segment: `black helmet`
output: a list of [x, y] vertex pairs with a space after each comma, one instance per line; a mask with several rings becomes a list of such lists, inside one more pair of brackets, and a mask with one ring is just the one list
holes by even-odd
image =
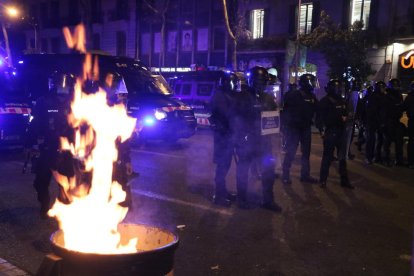
[[82, 85], [82, 90], [84, 93], [91, 94], [96, 93], [99, 89], [99, 85], [98, 81], [92, 78], [85, 80]]
[[316, 78], [314, 75], [310, 74], [304, 74], [299, 77], [299, 85], [302, 89], [306, 91], [313, 92], [313, 91], [316, 86]]
[[397, 91], [401, 90], [401, 83], [399, 79], [393, 78], [388, 81], [388, 83], [387, 87], [390, 89], [395, 90], [399, 90]]
[[328, 94], [340, 96], [342, 96], [343, 90], [342, 84], [340, 80], [336, 79], [331, 79], [327, 84], [325, 88], [325, 89], [327, 93]]
[[353, 78], [351, 82], [351, 87], [352, 91], [360, 91], [362, 88], [363, 83], [362, 82], [360, 78]]
[[269, 75], [267, 71], [264, 67], [258, 66], [256, 66], [252, 68], [247, 72], [247, 78], [249, 87], [253, 88], [257, 90], [264, 90], [264, 89], [267, 84], [269, 80]]
[[377, 81], [374, 86], [374, 92], [379, 93], [377, 92], [384, 93], [385, 93], [386, 86], [385, 82], [381, 81]]
[[48, 87], [50, 92], [55, 93], [61, 95], [69, 95], [73, 93], [73, 91], [76, 80], [74, 75], [69, 73], [64, 73], [57, 71], [55, 71], [49, 76], [48, 81]]
[[297, 89], [297, 84], [295, 83], [289, 83], [288, 86], [288, 91], [296, 91]]
[[409, 85], [409, 91], [414, 92], [414, 81], [412, 81]]
[[222, 90], [226, 92], [237, 91], [235, 90], [240, 90], [240, 80], [238, 76], [233, 72], [223, 72], [223, 74], [220, 78], [219, 81], [219, 85]]

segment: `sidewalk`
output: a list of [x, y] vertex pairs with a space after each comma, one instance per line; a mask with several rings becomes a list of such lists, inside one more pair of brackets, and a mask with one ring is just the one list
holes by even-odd
[[1, 258], [0, 259], [0, 276], [29, 276], [31, 275], [11, 264], [5, 260]]

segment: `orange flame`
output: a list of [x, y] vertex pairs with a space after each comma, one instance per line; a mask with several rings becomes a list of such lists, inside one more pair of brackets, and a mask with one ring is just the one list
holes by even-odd
[[[117, 230], [117, 226], [126, 216], [128, 209], [118, 204], [125, 200], [126, 195], [119, 183], [112, 181], [113, 162], [117, 160], [118, 154], [115, 141], [119, 138], [122, 142], [129, 138], [133, 131], [137, 120], [128, 116], [124, 104], [119, 104], [112, 106], [108, 106], [106, 93], [101, 89], [95, 94], [87, 94], [82, 92], [82, 82], [87, 78], [97, 80], [98, 73], [97, 59], [92, 65], [92, 57], [88, 54], [85, 58], [83, 79], [78, 79], [75, 85], [74, 99], [71, 106], [73, 111], [68, 117], [69, 124], [76, 130], [75, 142], [71, 143], [67, 138], [61, 137], [61, 149], [70, 151], [76, 159], [85, 164], [85, 171], [92, 174], [91, 183], [76, 183], [83, 180], [72, 178], [68, 178], [55, 172], [54, 176], [65, 192], [71, 204], [65, 204], [57, 200], [49, 212], [49, 216], [56, 217], [64, 234], [65, 248], [81, 252], [105, 254], [114, 253], [129, 253], [136, 252], [137, 239], [132, 239], [126, 244], [120, 244], [120, 235]], [[72, 43], [84, 41], [76, 36], [84, 33], [81, 27], [75, 32], [75, 37], [69, 36]], [[87, 127], [85, 131], [80, 131], [81, 127]]]
[[82, 53], [86, 53], [86, 49], [85, 44], [86, 44], [85, 37], [85, 30], [84, 25], [80, 24], [76, 26], [74, 30], [74, 34], [72, 35], [69, 28], [64, 26], [63, 30], [63, 34], [65, 38], [66, 42], [66, 43], [70, 49], [75, 49], [81, 52]]

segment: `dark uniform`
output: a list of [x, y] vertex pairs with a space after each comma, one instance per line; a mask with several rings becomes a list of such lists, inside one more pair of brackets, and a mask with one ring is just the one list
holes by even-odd
[[[35, 174], [34, 185], [41, 208], [40, 213], [42, 217], [46, 217], [50, 206], [49, 184], [52, 176], [52, 171], [56, 171], [60, 174], [69, 177], [74, 177], [74, 168], [70, 152], [60, 150], [60, 137], [66, 137], [69, 141], [73, 141], [73, 131], [68, 122], [67, 117], [70, 112], [70, 103], [73, 86], [74, 77], [68, 74], [63, 74], [55, 73], [49, 80], [49, 88], [50, 90], [48, 94], [38, 99], [32, 113], [33, 119], [29, 127], [28, 135], [29, 139], [29, 145], [39, 150], [39, 156], [34, 169]], [[67, 198], [61, 188], [59, 195], [59, 200], [67, 204]]]
[[362, 147], [366, 142], [366, 109], [367, 101], [370, 97], [372, 94], [374, 89], [373, 86], [368, 86], [370, 87], [367, 87], [357, 104], [356, 112], [355, 116], [356, 124], [358, 128], [358, 132], [357, 141], [354, 143], [357, 145], [358, 151], [362, 152]]
[[398, 79], [391, 79], [388, 84], [388, 88], [387, 93], [385, 97], [385, 109], [383, 113], [384, 115], [383, 119], [385, 124], [384, 135], [384, 160], [387, 165], [390, 166], [392, 165], [390, 154], [390, 148], [392, 143], [396, 144], [395, 145], [395, 165], [400, 166], [404, 165], [403, 156], [403, 145], [404, 125], [400, 121], [403, 113], [402, 106], [403, 102], [403, 98], [401, 92], [400, 83]]
[[410, 91], [408, 95], [406, 97], [403, 104], [403, 109], [406, 113], [408, 118], [408, 129], [407, 127], [409, 141], [408, 139], [407, 151], [408, 163], [409, 168], [414, 169], [414, 80], [410, 85]]
[[346, 153], [347, 148], [346, 139], [346, 122], [348, 113], [347, 109], [347, 105], [345, 101], [341, 96], [342, 85], [341, 85], [340, 81], [334, 79], [329, 81], [326, 89], [327, 95], [321, 99], [318, 105], [316, 124], [323, 137], [323, 153], [320, 171], [320, 181], [321, 187], [326, 187], [326, 183], [335, 148], [338, 148], [339, 172], [341, 179], [341, 186], [349, 188], [354, 188], [349, 182], [347, 171], [346, 162], [347, 158]]
[[384, 111], [385, 99], [385, 90], [386, 84], [381, 81], [375, 83], [373, 92], [371, 95], [367, 95], [365, 106], [366, 141], [365, 158], [365, 163], [370, 164], [374, 162], [382, 162], [382, 155], [383, 135], [384, 127], [383, 116], [381, 115]]
[[299, 142], [301, 145], [302, 156], [301, 161], [301, 181], [305, 182], [314, 183], [318, 181], [310, 176], [310, 160], [309, 162], [311, 145], [311, 127], [316, 109], [317, 100], [313, 92], [316, 80], [314, 76], [310, 74], [305, 74], [300, 77], [299, 81], [300, 89], [286, 94], [284, 101], [284, 108], [283, 113], [286, 132], [287, 136], [286, 141], [286, 154], [283, 163], [283, 167], [282, 182], [285, 184], [291, 184], [290, 173], [290, 169], [296, 153]]
[[[233, 73], [224, 73], [220, 80], [220, 90], [215, 93], [211, 102], [211, 110], [212, 114], [210, 120], [213, 125], [214, 135], [214, 140], [213, 161], [216, 165], [215, 176], [215, 193], [212, 201], [216, 204], [226, 206], [230, 206], [232, 200], [236, 197], [228, 192], [226, 186], [226, 177], [231, 166], [234, 151], [233, 132], [231, 122], [234, 116], [235, 100], [234, 95], [238, 80], [237, 76]], [[239, 193], [241, 195], [246, 192], [243, 191]]]
[[[248, 173], [250, 165], [253, 160], [259, 160], [260, 164], [263, 199], [263, 208], [278, 212], [282, 210], [274, 201], [273, 186], [276, 175], [274, 171], [275, 167], [275, 158], [272, 152], [272, 143], [270, 135], [261, 135], [261, 113], [264, 111], [273, 111], [278, 108], [272, 96], [264, 92], [268, 79], [268, 74], [265, 68], [257, 66], [250, 69], [248, 73], [248, 81], [249, 87], [247, 92], [242, 92], [239, 96], [237, 105], [239, 109], [236, 116], [235, 125], [235, 132], [236, 154], [238, 158], [237, 179], [238, 190], [247, 190]], [[239, 197], [239, 207], [247, 207], [246, 196]]]
[[[132, 203], [131, 188], [129, 184], [129, 177], [131, 176], [132, 172], [130, 153], [130, 139], [126, 140], [123, 142], [119, 139], [116, 140], [116, 145], [118, 153], [118, 158], [113, 164], [113, 171], [112, 180], [118, 182], [121, 186], [123, 190], [126, 194], [126, 197], [124, 201], [119, 204], [122, 206], [127, 207], [131, 210], [133, 206]], [[107, 73], [103, 87], [107, 94], [108, 104], [112, 106], [113, 105], [119, 104], [123, 103], [126, 108], [127, 102], [127, 98], [128, 92], [122, 77], [117, 73]]]

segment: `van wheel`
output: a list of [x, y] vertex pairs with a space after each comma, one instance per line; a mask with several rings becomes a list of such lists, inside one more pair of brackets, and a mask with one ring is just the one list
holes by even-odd
[[176, 144], [178, 142], [179, 138], [175, 137], [167, 137], [169, 138], [165, 138], [164, 141], [165, 142], [169, 144]]
[[134, 132], [130, 139], [130, 145], [133, 147], [139, 147], [145, 145], [146, 140], [145, 139], [145, 138], [138, 135]]

